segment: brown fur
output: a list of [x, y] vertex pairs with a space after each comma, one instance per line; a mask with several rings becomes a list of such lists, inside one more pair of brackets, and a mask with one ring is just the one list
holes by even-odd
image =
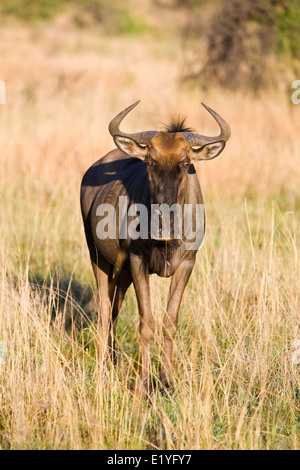
[[151, 149], [150, 151], [151, 157], [162, 165], [166, 165], [168, 167], [173, 167], [185, 159], [189, 159], [188, 155], [189, 151], [189, 147], [184, 138], [180, 133], [171, 133], [159, 132], [151, 141]]

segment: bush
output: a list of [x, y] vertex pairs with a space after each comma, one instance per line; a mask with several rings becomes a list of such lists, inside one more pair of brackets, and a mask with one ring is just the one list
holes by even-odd
[[191, 63], [188, 74], [188, 78], [196, 78], [205, 87], [206, 83], [214, 81], [226, 87], [235, 88], [247, 87], [256, 90], [262, 87], [267, 83], [268, 59], [271, 54], [279, 55], [283, 52], [287, 53], [292, 59], [300, 57], [299, 47], [300, 43], [299, 25], [300, 17], [300, 7], [297, 0], [292, 0], [288, 2], [281, 0], [233, 0], [229, 2], [224, 1], [215, 10], [207, 27], [200, 23], [196, 26], [190, 25], [194, 36], [204, 38], [206, 42], [206, 59], [197, 60], [197, 50], [193, 62], [201, 65], [195, 70]]

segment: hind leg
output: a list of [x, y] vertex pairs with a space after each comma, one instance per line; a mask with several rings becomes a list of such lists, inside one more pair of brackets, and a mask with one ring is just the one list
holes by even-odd
[[95, 263], [92, 259], [92, 265], [97, 285], [97, 298], [98, 324], [98, 330], [101, 349], [103, 358], [114, 360], [115, 344], [115, 337], [118, 315], [122, 305], [126, 292], [132, 281], [131, 270], [125, 267], [118, 266], [119, 268], [116, 275], [116, 266], [113, 266], [103, 259]]
[[104, 259], [97, 262], [96, 264], [92, 259], [92, 265], [97, 285], [96, 302], [98, 315], [97, 324], [99, 343], [99, 357], [101, 361], [105, 361], [108, 356], [109, 341], [111, 326], [111, 301], [109, 293], [109, 274], [111, 270], [111, 265]]
[[117, 325], [118, 315], [120, 311], [126, 292], [132, 282], [132, 279], [130, 270], [124, 268], [120, 273], [115, 291], [111, 297], [112, 307], [112, 327], [110, 333], [109, 344], [112, 354], [112, 359], [115, 360], [115, 337]]

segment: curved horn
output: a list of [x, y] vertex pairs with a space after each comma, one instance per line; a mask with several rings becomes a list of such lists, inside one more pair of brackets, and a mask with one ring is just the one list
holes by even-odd
[[202, 146], [211, 143], [223, 141], [225, 142], [229, 140], [231, 134], [231, 130], [229, 126], [223, 118], [213, 110], [203, 103], [201, 103], [214, 118], [218, 124], [220, 128], [221, 133], [217, 136], [213, 137], [204, 136], [196, 133], [190, 132], [182, 132], [182, 134], [191, 147], [196, 146]]
[[152, 138], [159, 132], [155, 131], [147, 131], [138, 133], [130, 134], [122, 132], [119, 128], [122, 121], [129, 112], [136, 106], [141, 102], [139, 100], [119, 113], [109, 124], [109, 131], [113, 138], [118, 137], [116, 136], [122, 137], [126, 137], [131, 139], [141, 145], [147, 145]]

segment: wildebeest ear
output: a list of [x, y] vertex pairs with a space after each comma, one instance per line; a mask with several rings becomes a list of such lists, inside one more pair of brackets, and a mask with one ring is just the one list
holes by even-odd
[[134, 140], [127, 137], [119, 136], [115, 136], [114, 139], [115, 143], [120, 150], [125, 153], [129, 155], [134, 156], [139, 158], [143, 158], [147, 156], [148, 152], [148, 146], [146, 145], [141, 145], [134, 141]]
[[215, 142], [207, 144], [201, 147], [195, 147], [191, 146], [190, 149], [191, 151], [190, 156], [191, 160], [195, 162], [201, 160], [208, 160], [212, 159], [216, 157], [221, 153], [225, 146], [225, 142], [223, 141], [218, 141], [220, 142]]

